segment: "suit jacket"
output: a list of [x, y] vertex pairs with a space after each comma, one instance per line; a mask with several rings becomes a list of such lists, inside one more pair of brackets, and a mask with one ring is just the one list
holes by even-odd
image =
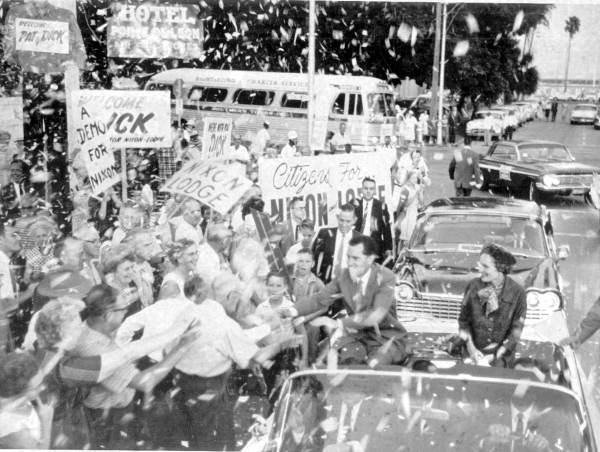
[[450, 163], [449, 168], [449, 175], [451, 180], [454, 180], [454, 186], [457, 188], [473, 188], [472, 182], [475, 183], [479, 183], [482, 181], [482, 177], [479, 165], [479, 155], [471, 149], [462, 149], [460, 161], [457, 161], [455, 156]]
[[344, 307], [350, 316], [357, 313], [367, 313], [379, 307], [384, 307], [388, 313], [378, 325], [380, 330], [393, 329], [403, 329], [396, 317], [395, 297], [394, 292], [395, 279], [393, 271], [374, 263], [371, 267], [371, 272], [364, 295], [357, 291], [357, 287], [351, 279], [348, 269], [344, 269], [339, 277], [330, 282], [319, 292], [310, 296], [297, 301], [296, 308], [300, 315], [305, 315], [330, 306], [336, 301], [338, 293], [342, 295]]
[[[336, 239], [337, 235], [337, 228], [323, 228], [318, 233], [312, 248], [315, 264], [313, 271], [320, 279], [326, 283], [330, 281], [333, 275], [333, 260], [335, 252]], [[352, 238], [362, 235], [357, 231], [351, 230]]]
[[[393, 247], [390, 222], [390, 216], [386, 205], [377, 199], [373, 199], [372, 202], [370, 222], [371, 220], [371, 226], [370, 237], [377, 243], [379, 256], [381, 258], [387, 250], [391, 251]], [[362, 233], [363, 225], [363, 215], [364, 199], [355, 200], [355, 208], [358, 219], [355, 225], [356, 230]]]

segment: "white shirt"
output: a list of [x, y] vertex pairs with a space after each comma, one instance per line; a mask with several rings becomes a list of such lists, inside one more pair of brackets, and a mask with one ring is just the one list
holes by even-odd
[[262, 156], [265, 150], [267, 145], [271, 138], [269, 132], [263, 126], [256, 134], [253, 142], [251, 148], [252, 152]]
[[[512, 424], [511, 427], [511, 431], [517, 434], [521, 435], [525, 435], [527, 430], [527, 426], [533, 410], [533, 405], [529, 406], [525, 411], [520, 410], [511, 403], [511, 420]], [[518, 416], [521, 412], [523, 415], [523, 425], [524, 431], [520, 432], [516, 432], [518, 420]]]
[[228, 158], [234, 160], [248, 161], [250, 160], [250, 156], [248, 151], [246, 147], [242, 145], [241, 145], [236, 148], [235, 146], [231, 146]]
[[229, 370], [233, 362], [242, 368], [247, 367], [250, 361], [259, 349], [237, 323], [226, 314], [222, 306], [216, 301], [208, 299], [197, 305], [187, 299], [176, 299], [172, 298], [159, 301], [126, 319], [117, 332], [116, 341], [119, 345], [130, 341], [134, 332], [144, 328], [143, 334], [150, 336], [162, 333], [168, 330], [172, 330], [175, 320], [184, 313], [191, 319], [196, 319], [200, 322], [202, 334], [195, 345], [183, 356], [175, 367], [184, 373], [204, 377], [211, 377], [221, 375]]
[[7, 298], [15, 298], [15, 290], [13, 284], [11, 273], [10, 263], [10, 259], [4, 252], [0, 251], [0, 299]]
[[284, 146], [282, 150], [281, 149], [280, 157], [284, 158], [295, 157], [297, 154], [297, 150], [296, 146], [291, 146], [289, 143]]
[[331, 140], [331, 143], [334, 147], [336, 151], [345, 151], [345, 147], [347, 144], [351, 144], [351, 140], [348, 134], [347, 133], [343, 135], [339, 132], [338, 132], [336, 133], [335, 133]]
[[189, 224], [187, 221], [184, 220], [179, 223], [175, 231], [174, 238], [175, 242], [182, 239], [187, 239], [192, 241], [199, 245], [204, 242], [203, 232], [200, 226], [195, 227]]
[[366, 288], [371, 274], [371, 268], [369, 268], [365, 274], [356, 281], [360, 284], [361, 290], [361, 295], [365, 297], [366, 292]]
[[371, 230], [371, 213], [372, 209], [373, 201], [372, 199], [368, 201], [363, 198], [363, 229], [362, 234], [366, 236], [370, 236]]
[[[350, 231], [345, 235], [343, 244], [341, 250], [342, 253], [340, 267], [342, 269], [347, 268], [347, 253], [352, 235], [352, 231]], [[334, 266], [338, 262], [338, 258], [337, 253], [340, 245], [339, 245], [342, 238], [342, 233], [338, 228], [336, 235], [336, 241], [334, 251], [334, 255], [333, 260]]]
[[218, 254], [214, 250], [208, 243], [204, 242], [199, 247], [199, 258], [196, 266], [196, 270], [198, 274], [207, 284], [211, 285], [214, 279], [221, 271], [221, 261]]

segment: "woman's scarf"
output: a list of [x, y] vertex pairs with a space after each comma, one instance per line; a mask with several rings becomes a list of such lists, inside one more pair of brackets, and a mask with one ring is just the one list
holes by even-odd
[[486, 306], [486, 316], [488, 316], [499, 308], [499, 296], [501, 292], [503, 285], [503, 280], [502, 283], [497, 287], [492, 284], [488, 284], [477, 292], [480, 302]]

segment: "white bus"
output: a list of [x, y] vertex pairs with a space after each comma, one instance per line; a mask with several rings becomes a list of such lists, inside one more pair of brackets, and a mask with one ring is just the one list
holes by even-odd
[[[175, 97], [173, 86], [178, 79], [183, 80], [183, 119], [194, 119], [198, 130], [202, 131], [202, 121], [205, 116], [232, 117], [233, 132], [250, 141], [266, 120], [270, 125], [271, 146], [280, 147], [286, 143], [288, 132], [294, 129], [298, 134], [298, 148], [308, 149], [308, 116], [307, 112], [308, 90], [308, 79], [307, 74], [193, 69], [173, 69], [156, 74], [146, 83], [145, 90], [170, 90], [174, 109]], [[393, 90], [386, 82], [373, 77], [357, 76], [315, 75], [316, 95], [312, 150], [324, 150], [328, 131], [337, 133], [341, 122], [345, 122], [352, 144], [352, 151], [372, 151], [386, 135], [393, 136], [395, 119]]]

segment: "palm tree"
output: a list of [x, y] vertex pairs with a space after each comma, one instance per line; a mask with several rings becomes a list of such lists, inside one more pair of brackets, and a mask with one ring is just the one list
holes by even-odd
[[570, 56], [572, 39], [575, 34], [579, 31], [580, 25], [580, 19], [576, 16], [570, 16], [565, 22], [565, 30], [569, 35], [569, 39], [567, 57], [565, 72], [564, 83], [564, 91], [567, 91], [568, 80], [568, 76], [570, 61]]

